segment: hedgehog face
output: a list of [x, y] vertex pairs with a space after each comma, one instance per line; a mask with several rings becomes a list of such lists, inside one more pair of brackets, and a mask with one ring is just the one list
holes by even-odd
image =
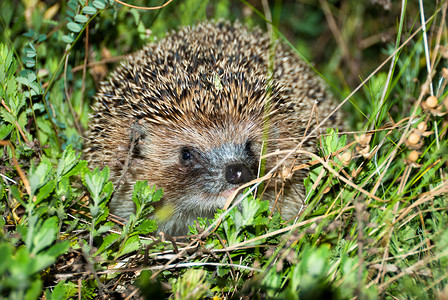
[[181, 148], [179, 152], [179, 165], [177, 168], [182, 174], [186, 176], [185, 180], [189, 182], [193, 182], [203, 195], [208, 195], [211, 197], [228, 197], [231, 191], [243, 184], [248, 182], [255, 178], [258, 164], [251, 147], [252, 142], [248, 141], [243, 144], [237, 144], [230, 142], [217, 148], [213, 148], [205, 152], [195, 148], [186, 146]]
[[[218, 122], [207, 128], [202, 127], [197, 124], [180, 128], [170, 128], [163, 125], [149, 129], [155, 131], [142, 152], [146, 158], [145, 161], [151, 161], [139, 176], [146, 176], [153, 180], [152, 184], [164, 189], [164, 204], [171, 204], [175, 213], [179, 211], [202, 211], [211, 217], [217, 208], [222, 208], [230, 194], [238, 187], [256, 178], [259, 159], [258, 154], [260, 150], [259, 136], [254, 136], [255, 130], [250, 130], [254, 125], [252, 120], [226, 127], [227, 122]], [[170, 138], [159, 139], [161, 136]], [[146, 175], [144, 170], [150, 173]], [[146, 178], [137, 178], [141, 180]]]

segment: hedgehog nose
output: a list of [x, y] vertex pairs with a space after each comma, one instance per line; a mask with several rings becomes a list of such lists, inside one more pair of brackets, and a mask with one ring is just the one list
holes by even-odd
[[248, 182], [253, 179], [252, 178], [252, 174], [250, 170], [246, 165], [241, 163], [236, 163], [238, 164], [231, 164], [226, 166], [225, 173], [225, 177], [227, 181], [228, 182], [232, 184], [239, 184]]

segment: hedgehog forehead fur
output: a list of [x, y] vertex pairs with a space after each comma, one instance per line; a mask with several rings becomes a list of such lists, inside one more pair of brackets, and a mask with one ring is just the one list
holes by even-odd
[[[217, 208], [221, 209], [231, 191], [256, 177], [263, 142], [268, 138], [267, 151], [294, 149], [308, 127], [316, 126], [316, 118], [312, 113], [316, 105], [322, 119], [335, 105], [321, 81], [312, 73], [307, 65], [280, 43], [272, 44], [268, 35], [258, 29], [250, 30], [238, 23], [219, 22], [200, 24], [193, 27], [185, 27], [146, 47], [132, 55], [117, 68], [99, 90], [91, 121], [85, 154], [92, 165], [109, 166], [112, 180], [116, 185], [121, 177], [124, 179], [111, 200], [111, 212], [127, 218], [134, 209], [131, 197], [133, 184], [138, 180], [146, 180], [164, 190], [164, 198], [156, 205], [170, 208], [171, 216], [159, 222], [160, 230], [173, 234], [186, 234], [187, 226], [198, 217], [212, 217]], [[299, 171], [290, 178], [287, 185], [283, 185], [280, 210], [285, 218], [292, 218], [300, 210], [305, 191], [303, 185], [304, 171]], [[276, 192], [280, 189], [273, 180], [267, 187], [265, 194], [273, 207], [277, 202]], [[301, 147], [310, 151], [316, 151], [316, 138], [311, 138]], [[284, 164], [304, 163], [307, 157], [295, 155]], [[279, 161], [278, 157], [271, 157], [264, 162], [268, 171]], [[327, 126], [340, 124], [340, 116], [336, 115]], [[132, 156], [125, 174], [127, 158]], [[134, 147], [132, 142], [137, 133]]]

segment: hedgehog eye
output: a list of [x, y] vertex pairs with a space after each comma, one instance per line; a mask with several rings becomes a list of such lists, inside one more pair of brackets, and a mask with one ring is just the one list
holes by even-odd
[[182, 149], [180, 154], [181, 162], [184, 164], [190, 163], [192, 161], [193, 157], [191, 150], [185, 147], [183, 148]]

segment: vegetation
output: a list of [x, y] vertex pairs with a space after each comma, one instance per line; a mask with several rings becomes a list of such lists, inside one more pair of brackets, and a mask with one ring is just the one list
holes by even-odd
[[[339, 299], [412, 298], [443, 298], [448, 296], [448, 230], [447, 131], [448, 91], [446, 1], [393, 2], [344, 0], [249, 2], [177, 0], [162, 8], [147, 11], [120, 5], [111, 0], [78, 1], [0, 0], [0, 146], [0, 297], [13, 299], [118, 298], [171, 298], [175, 299], [228, 298], [318, 299], [331, 297]], [[152, 203], [160, 199], [163, 192], [143, 181], [135, 185], [133, 197], [137, 210], [128, 223], [122, 224], [109, 215], [107, 204], [113, 192], [107, 168], [91, 170], [80, 155], [96, 88], [123, 55], [134, 51], [177, 27], [212, 18], [238, 19], [250, 26], [266, 26], [272, 35], [288, 43], [309, 61], [313, 61], [332, 87], [347, 116], [347, 128], [353, 129], [342, 134], [331, 131], [321, 139], [321, 158], [310, 153], [310, 175], [306, 180], [307, 206], [296, 220], [286, 223], [276, 214], [271, 214], [267, 202], [256, 200], [250, 191], [242, 200], [241, 208], [217, 213], [215, 220], [199, 220], [191, 228], [191, 235], [184, 239], [151, 235], [158, 224], [146, 217], [153, 211]], [[161, 5], [155, 1], [136, 1], [135, 5]]]

